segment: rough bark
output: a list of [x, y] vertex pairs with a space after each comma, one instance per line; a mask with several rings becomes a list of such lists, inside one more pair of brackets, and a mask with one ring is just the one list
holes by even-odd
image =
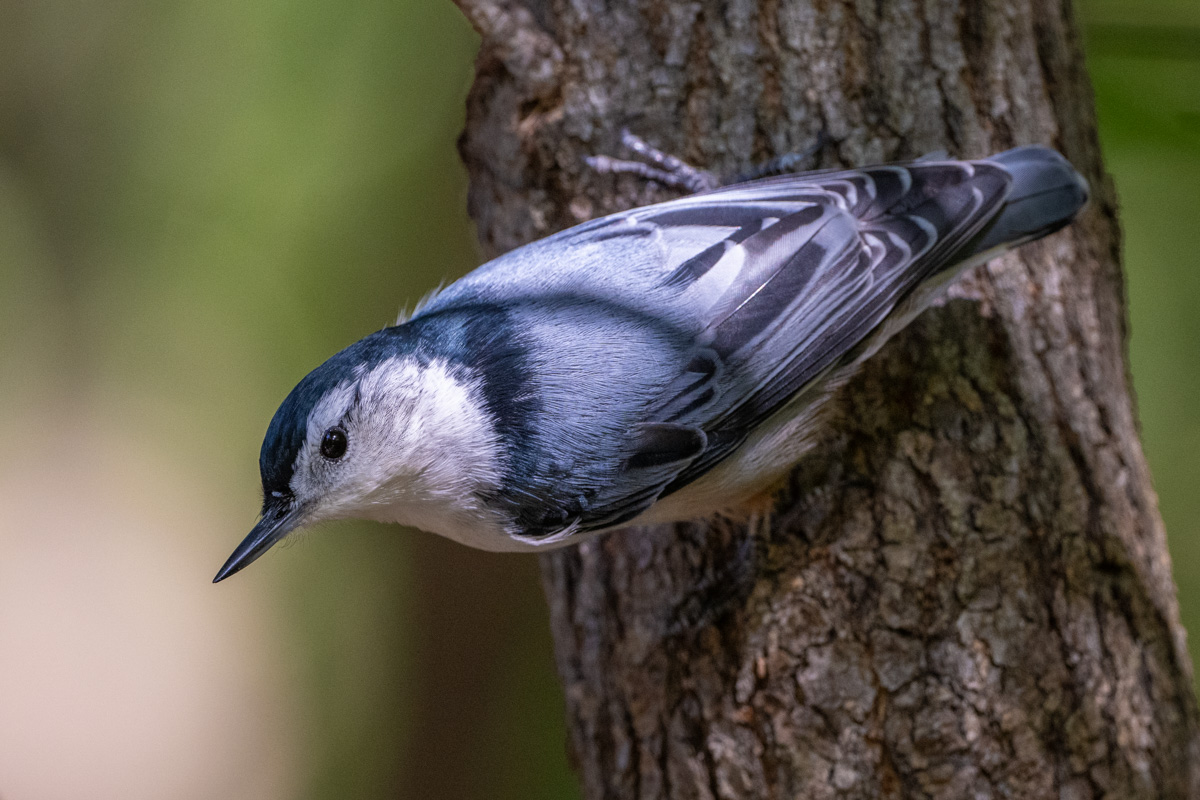
[[1197, 710], [1161, 520], [1140, 445], [1125, 363], [1125, 318], [1114, 190], [1101, 165], [1091, 97], [1069, 0], [526, 0], [458, 0], [483, 37], [461, 150], [471, 176], [470, 208], [488, 256], [599, 214], [668, 197], [661, 187], [587, 171], [584, 156], [618, 152], [617, 131], [625, 125], [652, 142], [724, 175], [828, 137], [820, 166], [854, 165], [911, 157], [939, 149], [970, 157], [1033, 141], [1057, 146], [1090, 178], [1094, 202], [1072, 228], [979, 269], [889, 345], [839, 394], [834, 421], [815, 453], [799, 466], [771, 513], [745, 522], [722, 520], [623, 531], [541, 559], [560, 672], [567, 697], [571, 748], [588, 798], [1177, 798], [1197, 795]]

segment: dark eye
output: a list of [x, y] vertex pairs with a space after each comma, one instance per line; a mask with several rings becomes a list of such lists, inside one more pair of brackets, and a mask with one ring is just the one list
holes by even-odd
[[336, 460], [342, 457], [346, 453], [348, 443], [346, 433], [341, 427], [335, 427], [329, 429], [325, 432], [321, 442], [320, 449], [321, 454], [326, 458], [332, 460]]

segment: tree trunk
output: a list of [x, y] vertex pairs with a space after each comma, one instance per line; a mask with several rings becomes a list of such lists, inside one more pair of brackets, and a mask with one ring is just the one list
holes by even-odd
[[1198, 796], [1196, 704], [1161, 519], [1140, 445], [1125, 363], [1125, 322], [1114, 190], [1102, 167], [1091, 96], [1069, 0], [458, 0], [483, 38], [461, 151], [471, 176], [470, 209], [488, 257], [591, 217], [670, 196], [661, 186], [589, 172], [584, 156], [618, 152], [621, 126], [693, 162], [727, 174], [828, 137], [818, 166], [864, 165], [942, 149], [967, 158], [1034, 141], [1058, 147], [1091, 181], [1094, 201], [1071, 228], [979, 269], [885, 348], [838, 396], [835, 419], [814, 454], [799, 466], [769, 515], [632, 529], [541, 557], [559, 668], [567, 698], [571, 748], [588, 798], [1134, 798]]

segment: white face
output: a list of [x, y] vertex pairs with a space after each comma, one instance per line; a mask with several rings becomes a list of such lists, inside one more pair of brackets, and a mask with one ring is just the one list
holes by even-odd
[[489, 537], [501, 521], [481, 504], [477, 494], [495, 487], [500, 477], [499, 450], [496, 435], [475, 388], [457, 381], [442, 363], [436, 362], [423, 366], [408, 357], [387, 360], [328, 391], [309, 414], [305, 443], [296, 458], [290, 487], [299, 505], [305, 508], [304, 524], [326, 519], [363, 518], [408, 524], [456, 538], [476, 527]]

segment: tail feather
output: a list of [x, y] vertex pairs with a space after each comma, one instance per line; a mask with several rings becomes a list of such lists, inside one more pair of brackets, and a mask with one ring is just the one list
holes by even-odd
[[992, 156], [988, 160], [1001, 166], [1012, 176], [1012, 185], [1005, 206], [995, 220], [977, 240], [972, 249], [977, 255], [1003, 246], [1013, 247], [1049, 234], [1067, 225], [1087, 202], [1089, 191], [1088, 183], [1061, 154], [1046, 147], [1027, 145]]

